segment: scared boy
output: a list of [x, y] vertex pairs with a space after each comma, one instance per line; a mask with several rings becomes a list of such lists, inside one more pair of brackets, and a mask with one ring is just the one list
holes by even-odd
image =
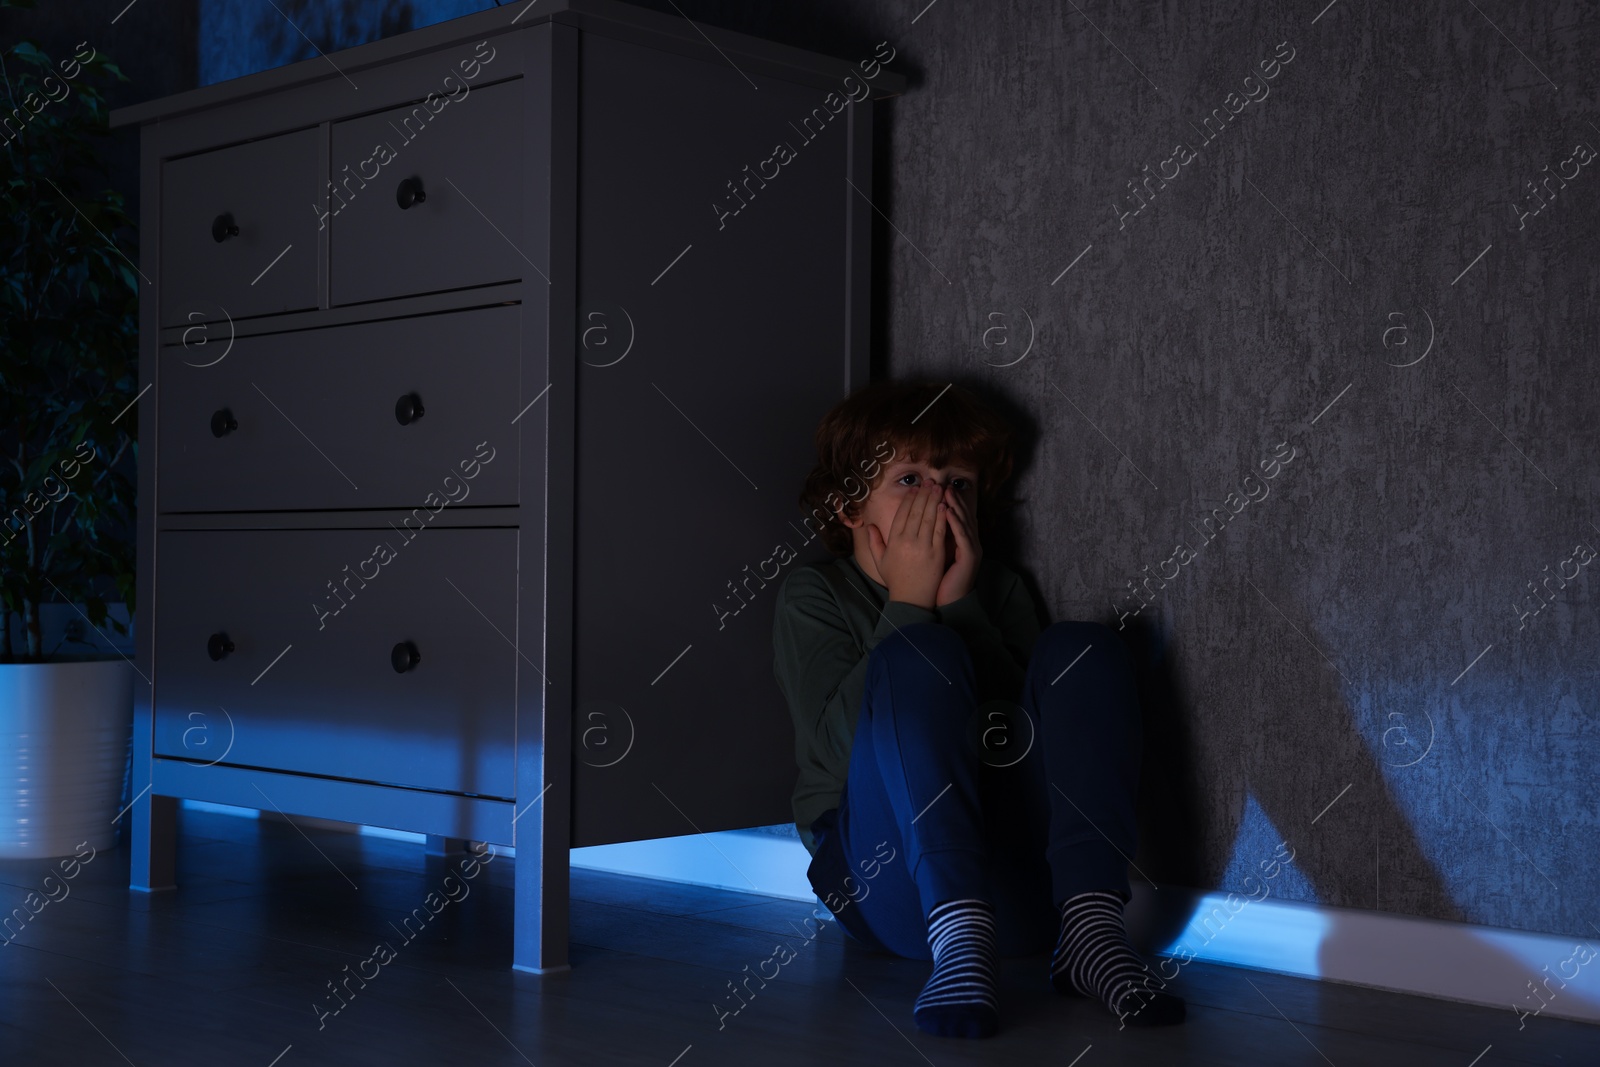
[[[995, 511], [1013, 466], [1010, 426], [966, 389], [934, 382], [884, 382], [859, 389], [829, 411], [816, 431], [818, 459], [800, 497], [807, 510], [829, 516], [820, 533], [834, 560], [797, 567], [784, 581], [775, 603], [774, 670], [795, 722], [798, 777], [792, 803], [798, 830], [812, 858], [807, 877], [848, 934], [868, 947], [935, 964], [913, 1010], [918, 1028], [941, 1036], [985, 1037], [997, 1032], [996, 959], [1051, 951], [1049, 977], [1056, 991], [1095, 998], [1127, 1025], [1182, 1023], [1186, 1007], [1129, 946], [1122, 919], [1136, 834], [1134, 807], [1142, 735], [1131, 656], [1111, 629], [1091, 622], [1058, 622], [1041, 630], [1036, 604], [1013, 571], [983, 554], [977, 516]], [[837, 492], [855, 482], [858, 459], [889, 454], [862, 496]]]

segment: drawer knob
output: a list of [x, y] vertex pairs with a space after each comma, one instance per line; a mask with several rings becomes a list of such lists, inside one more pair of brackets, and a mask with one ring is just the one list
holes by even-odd
[[235, 650], [235, 646], [229, 639], [225, 632], [220, 632], [210, 635], [207, 648], [210, 658], [214, 661], [219, 661]]
[[228, 239], [239, 235], [240, 230], [231, 213], [224, 213], [219, 215], [214, 219], [211, 232], [215, 242], [220, 243]]
[[406, 673], [415, 667], [420, 661], [420, 652], [414, 644], [408, 640], [395, 644], [391, 654], [391, 662], [394, 669], [397, 673]]
[[425, 202], [426, 196], [421, 179], [417, 177], [411, 177], [402, 180], [397, 187], [396, 200], [399, 207], [404, 210]]
[[222, 408], [213, 413], [210, 424], [213, 435], [219, 438], [225, 436], [239, 427], [229, 408]]
[[424, 408], [420, 397], [417, 393], [413, 392], [401, 396], [395, 403], [395, 416], [400, 425], [407, 425], [423, 416]]

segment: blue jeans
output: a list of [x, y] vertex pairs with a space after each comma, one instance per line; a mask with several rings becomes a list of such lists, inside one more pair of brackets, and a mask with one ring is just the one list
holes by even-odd
[[1131, 655], [1112, 629], [1092, 622], [1058, 622], [1044, 630], [1032, 651], [1019, 705], [1005, 702], [976, 703], [973, 661], [961, 635], [944, 624], [928, 622], [905, 626], [873, 648], [841, 802], [812, 823], [816, 851], [807, 872], [813, 888], [850, 935], [870, 948], [913, 959], [930, 959], [926, 917], [935, 904], [951, 899], [986, 898], [995, 908], [998, 954], [1006, 958], [1050, 951], [1059, 935], [1059, 902], [1088, 890], [1110, 891], [1130, 900], [1127, 869], [1136, 847], [1135, 801], [1142, 730]]

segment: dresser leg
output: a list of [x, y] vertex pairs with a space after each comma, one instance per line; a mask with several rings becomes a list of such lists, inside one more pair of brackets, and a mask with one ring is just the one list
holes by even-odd
[[467, 852], [467, 839], [449, 837], [441, 835], [427, 834], [425, 842], [425, 854], [431, 856], [449, 856], [461, 854]]
[[130, 859], [130, 888], [142, 891], [169, 890], [175, 888], [176, 817], [179, 798], [150, 794], [145, 800], [134, 804], [129, 813], [132, 823], [129, 837]]
[[564, 847], [551, 856], [542, 847], [542, 835], [519, 833], [515, 861], [513, 935], [513, 969], [536, 974], [549, 974], [570, 970], [568, 953], [569, 871], [568, 855]]

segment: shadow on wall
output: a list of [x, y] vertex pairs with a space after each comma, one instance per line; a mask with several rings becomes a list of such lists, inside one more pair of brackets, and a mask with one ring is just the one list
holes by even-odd
[[[1316, 925], [1281, 931], [1281, 969], [1365, 982], [1386, 974], [1396, 988], [1452, 989], [1474, 1002], [1510, 1005], [1520, 1022], [1550, 1006], [1551, 1014], [1584, 1017], [1593, 1010], [1585, 993], [1562, 980], [1593, 953], [1587, 941], [1543, 960], [1532, 943], [1498, 942], [1495, 935], [1461, 936], [1443, 927], [1415, 927], [1400, 943], [1383, 943], [1352, 908], [1461, 922], [1467, 920], [1396, 798], [1382, 762], [1404, 775], [1424, 758], [1434, 742], [1403, 735], [1370, 744], [1332, 663], [1305, 671], [1287, 665], [1285, 630], [1262, 620], [1282, 619], [1318, 650], [1324, 647], [1313, 613], [1274, 591], [1269, 608], [1243, 579], [1255, 571], [1236, 541], [1211, 551], [1209, 578], [1168, 594], [1159, 610], [1120, 620], [1111, 612], [1094, 620], [1117, 630], [1135, 658], [1144, 737], [1138, 810], [1140, 840], [1134, 874], [1167, 888], [1166, 903], [1141, 911], [1141, 940], [1158, 952], [1193, 930], [1195, 890], [1327, 905]], [[1021, 500], [1012, 518], [984, 531], [984, 548], [1019, 572], [1040, 606], [1048, 604], [1037, 582], [1017, 565], [1028, 540], [1081, 534], [1057, 525], [1022, 534], [1034, 515]], [[1025, 470], [1039, 438], [1033, 414], [979, 381], [961, 381], [1002, 412], [1017, 432], [1017, 472]], [[1199, 663], [1185, 650], [1199, 648], [1226, 650]]]
[[[1436, 919], [1465, 920], [1391, 792], [1387, 780], [1336, 685], [1287, 697], [1274, 685], [1278, 638], [1257, 635], [1243, 618], [1227, 630], [1240, 636], [1226, 670], [1252, 682], [1239, 685], [1236, 702], [1202, 712], [1185, 693], [1179, 648], [1183, 637], [1167, 621], [1132, 620], [1123, 632], [1137, 661], [1146, 741], [1141, 781], [1141, 865], [1157, 882], [1246, 893], [1250, 886], [1221, 885], [1215, 849], [1208, 857], [1203, 841], [1234, 841], [1241, 833], [1246, 798], [1253, 795], [1320, 903], [1381, 909], [1381, 870], [1404, 892], [1409, 908]], [[1227, 795], [1223, 825], [1204, 826], [1200, 812], [1220, 810], [1205, 794]], [[1313, 621], [1294, 605], [1279, 603], [1301, 632], [1315, 636]], [[1307, 795], [1327, 798], [1326, 808], [1308, 810], [1302, 800]], [[1213, 610], [1247, 612], [1247, 603], [1208, 604]], [[1207, 782], [1196, 769], [1201, 763], [1212, 771]], [[1338, 812], [1354, 796], [1360, 801]]]
[[[1283, 842], [1318, 902], [1353, 907], [1380, 905], [1378, 860], [1403, 893], [1407, 911], [1442, 919], [1464, 919], [1391, 790], [1331, 671], [1313, 671], [1321, 689], [1293, 690], [1304, 676], [1285, 670], [1282, 637], [1263, 631], [1262, 616], [1243, 580], [1236, 581], [1244, 596], [1229, 596], [1215, 579], [1169, 594], [1165, 610], [1120, 621], [1111, 614], [1093, 620], [1117, 629], [1135, 657], [1143, 716], [1144, 747], [1139, 801], [1140, 847], [1134, 862], [1149, 879], [1172, 886], [1245, 893], [1245, 888], [1222, 884], [1230, 844], [1241, 838], [1248, 797], [1253, 796]], [[1017, 471], [1025, 471], [1040, 436], [1034, 415], [980, 380], [960, 382], [998, 408], [1017, 432]], [[1023, 525], [1032, 517], [1024, 500], [1014, 518], [985, 532], [985, 550], [1022, 573]], [[1228, 647], [1228, 660], [1204, 665], [1209, 691], [1222, 699], [1204, 707], [1187, 689], [1186, 637], [1192, 647]], [[1277, 603], [1298, 630], [1316, 640], [1316, 627], [1305, 611], [1279, 598]], [[1202, 564], [1228, 573], [1240, 560], [1223, 545]], [[1032, 575], [1022, 575], [1039, 605], [1048, 604]], [[1185, 615], [1209, 632], [1203, 640], [1186, 631]], [[1326, 813], [1304, 805], [1307, 795], [1330, 802]], [[1057, 528], [1038, 530], [1036, 537], [1064, 536]], [[1180, 930], [1160, 931], [1167, 944]]]

